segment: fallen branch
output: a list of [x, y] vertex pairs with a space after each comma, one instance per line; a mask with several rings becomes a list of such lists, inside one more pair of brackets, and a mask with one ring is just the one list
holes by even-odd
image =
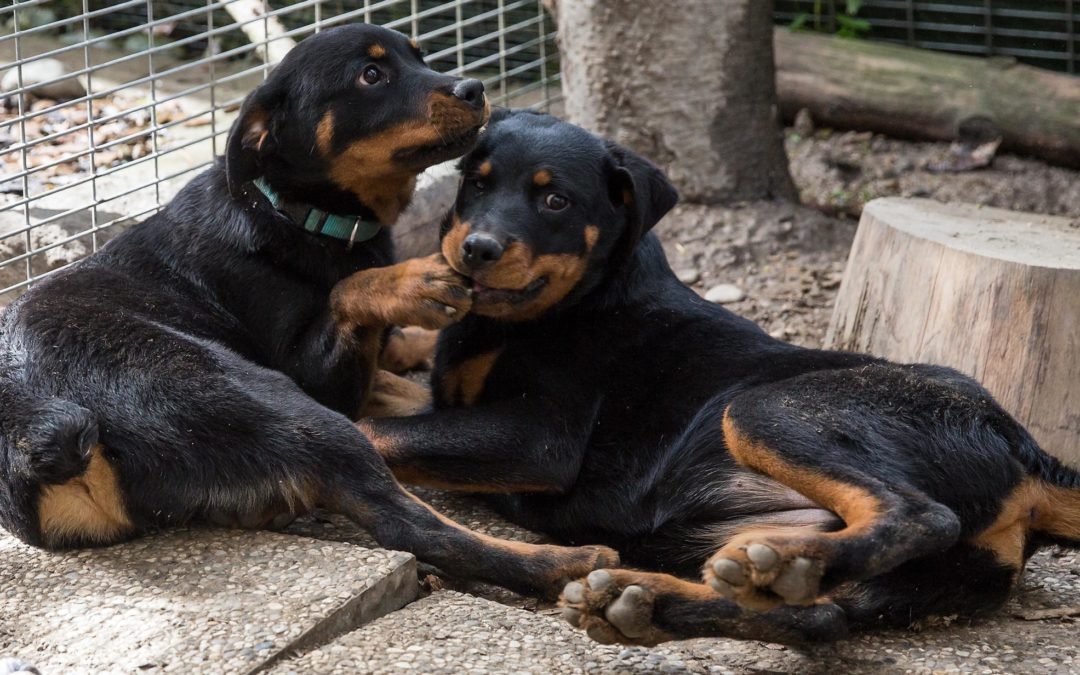
[[778, 98], [782, 114], [790, 122], [801, 109], [808, 109], [815, 123], [836, 128], [874, 131], [901, 138], [947, 141], [959, 140], [977, 146], [1001, 138], [1001, 149], [1034, 156], [1062, 165], [1080, 167], [1080, 78], [1015, 63], [1008, 59], [966, 57], [884, 43], [839, 38], [777, 29], [775, 36]]
[[1080, 606], [1069, 606], [1067, 607], [1053, 608], [1037, 610], [1031, 610], [1019, 612], [1013, 614], [1014, 618], [1030, 621], [1035, 621], [1051, 619], [1057, 619], [1080, 616]]
[[286, 29], [277, 16], [265, 17], [270, 10], [265, 0], [236, 0], [225, 4], [224, 8], [236, 22], [240, 24], [240, 28], [251, 43], [257, 45], [260, 56], [267, 63], [272, 65], [281, 61], [284, 57], [296, 44], [293, 38], [285, 36]]

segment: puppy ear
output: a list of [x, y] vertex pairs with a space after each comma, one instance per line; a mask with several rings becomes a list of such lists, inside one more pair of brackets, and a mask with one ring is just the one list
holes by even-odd
[[232, 126], [227, 140], [225, 158], [225, 169], [229, 192], [234, 198], [240, 195], [241, 185], [259, 176], [259, 158], [271, 150], [273, 145], [273, 118], [280, 101], [279, 97], [269, 84], [263, 84], [246, 97], [237, 118]]
[[662, 171], [647, 159], [630, 150], [611, 141], [606, 141], [608, 150], [615, 166], [609, 186], [612, 201], [617, 205], [625, 206], [627, 213], [627, 228], [622, 241], [623, 254], [628, 258], [633, 249], [645, 234], [667, 213], [675, 206], [679, 197], [678, 192]]

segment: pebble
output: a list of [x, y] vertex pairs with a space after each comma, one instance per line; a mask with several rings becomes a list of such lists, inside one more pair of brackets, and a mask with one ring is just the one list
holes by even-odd
[[[28, 89], [27, 93], [31, 96], [60, 100], [67, 100], [83, 97], [86, 93], [86, 89], [79, 79], [70, 75], [66, 65], [57, 59], [47, 58], [23, 63], [21, 70], [21, 85]], [[0, 89], [7, 92], [18, 89], [20, 84], [19, 68], [11, 68], [0, 81]]]
[[738, 287], [732, 284], [719, 284], [709, 289], [704, 295], [704, 299], [710, 302], [718, 304], [726, 304], [738, 302], [744, 299], [745, 295], [744, 291]]
[[686, 285], [692, 285], [698, 281], [699, 281], [701, 276], [700, 271], [694, 268], [685, 268], [674, 271], [676, 276], [680, 282]]

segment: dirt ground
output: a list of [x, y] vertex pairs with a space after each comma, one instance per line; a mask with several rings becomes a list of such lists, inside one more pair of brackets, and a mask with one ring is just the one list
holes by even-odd
[[1080, 172], [1052, 166], [1034, 159], [1000, 154], [988, 168], [956, 173], [937, 173], [929, 169], [946, 158], [950, 144], [909, 142], [867, 133], [819, 131], [806, 138], [789, 129], [786, 143], [794, 178], [804, 206], [773, 203], [743, 204], [725, 208], [681, 204], [658, 227], [674, 269], [703, 294], [721, 283], [735, 285], [745, 296], [727, 307], [756, 321], [774, 336], [807, 346], [822, 345], [861, 207], [870, 199], [889, 196], [923, 197], [951, 203], [962, 202], [1039, 213], [1080, 218]]

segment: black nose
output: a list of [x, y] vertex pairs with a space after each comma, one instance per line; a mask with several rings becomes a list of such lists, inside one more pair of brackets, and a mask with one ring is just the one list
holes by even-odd
[[464, 79], [456, 83], [453, 89], [453, 95], [469, 104], [473, 107], [478, 109], [483, 107], [484, 103], [484, 85], [479, 79]]
[[504, 252], [504, 248], [500, 242], [492, 236], [481, 233], [473, 233], [466, 238], [462, 245], [463, 261], [473, 270], [483, 269], [499, 260]]

